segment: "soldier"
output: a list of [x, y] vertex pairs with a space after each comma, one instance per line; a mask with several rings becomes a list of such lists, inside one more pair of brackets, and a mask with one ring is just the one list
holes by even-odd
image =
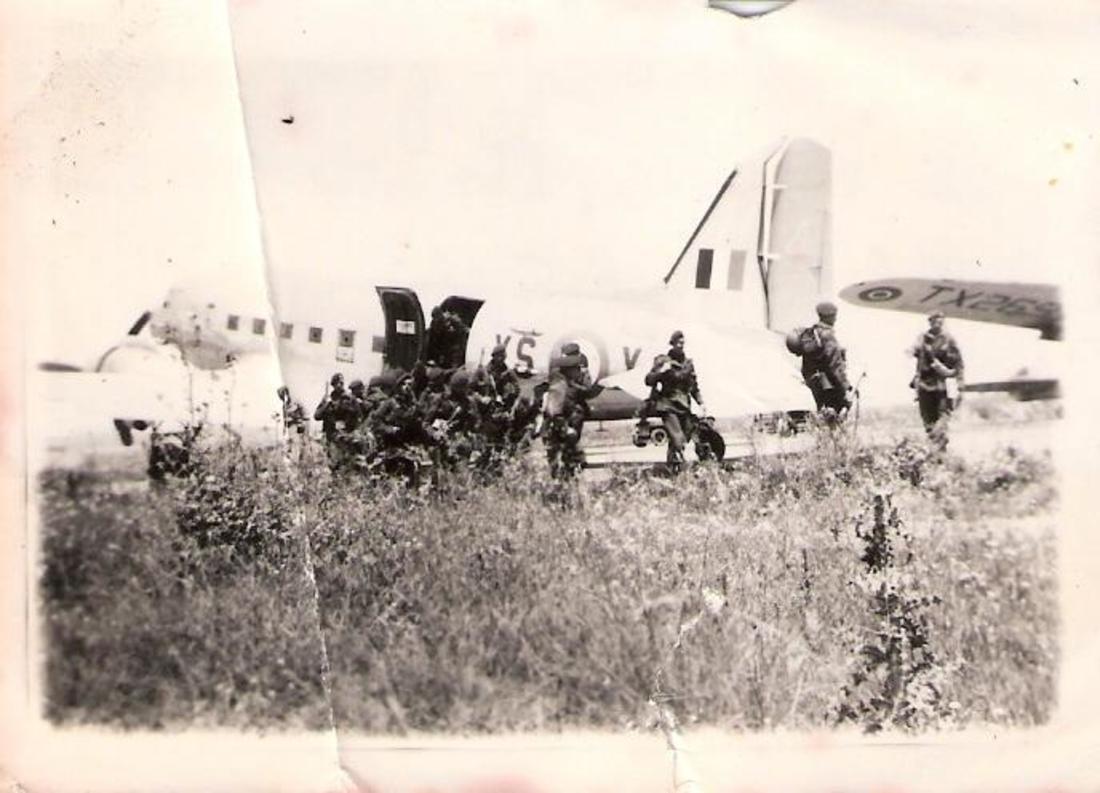
[[847, 378], [846, 352], [838, 343], [834, 328], [837, 316], [837, 308], [832, 302], [822, 302], [815, 307], [819, 320], [813, 327], [793, 330], [787, 339], [788, 350], [802, 357], [802, 375], [814, 398], [817, 411], [828, 424], [833, 425], [846, 414], [852, 403], [851, 395], [853, 390]]
[[445, 390], [436, 400], [426, 417], [431, 423], [433, 437], [436, 443], [438, 460], [443, 463], [453, 464], [471, 457], [477, 448], [477, 433], [480, 427], [480, 409], [477, 399], [471, 392], [471, 377], [468, 371], [460, 369], [451, 374]]
[[301, 460], [305, 457], [307, 446], [307, 417], [304, 408], [300, 403], [293, 400], [287, 387], [280, 386], [277, 393], [281, 403], [283, 429], [286, 434], [286, 441], [288, 454]]
[[343, 418], [347, 394], [344, 388], [344, 382], [342, 373], [335, 373], [330, 380], [330, 389], [326, 389], [326, 393], [314, 414], [314, 419], [322, 422], [322, 433], [327, 443], [334, 441], [340, 428], [338, 424]]
[[506, 349], [504, 345], [498, 344], [492, 350], [490, 361], [486, 370], [492, 382], [494, 397], [498, 400], [505, 410], [511, 410], [520, 393], [520, 385], [518, 376], [506, 364]]
[[[920, 336], [911, 351], [916, 359], [916, 373], [909, 386], [915, 389], [920, 413], [927, 434], [935, 446], [942, 451], [947, 445], [946, 421], [953, 408], [961, 399], [964, 370], [963, 360], [957, 344], [951, 335], [943, 331], [944, 315], [941, 311], [929, 315], [929, 330]], [[954, 405], [948, 393], [947, 379], [954, 377], [959, 390], [959, 396]]]
[[283, 427], [288, 434], [304, 435], [306, 428], [306, 415], [303, 406], [292, 399], [289, 390], [286, 386], [281, 386], [277, 392], [282, 408], [282, 415]]
[[419, 447], [427, 440], [415, 396], [411, 377], [390, 371], [379, 376], [379, 389], [390, 394], [372, 408], [368, 416], [367, 427], [377, 445], [375, 462], [383, 472], [402, 476], [410, 486], [417, 483], [420, 461]]
[[568, 343], [562, 347], [562, 354], [551, 362], [550, 373], [543, 401], [544, 422], [542, 430], [552, 477], [557, 478], [571, 478], [583, 467], [584, 457], [579, 447], [585, 418], [587, 414], [587, 400], [594, 395], [597, 389], [592, 383], [587, 369], [588, 361], [576, 343]]
[[691, 400], [695, 400], [704, 416], [706, 411], [699, 388], [693, 362], [684, 352], [685, 344], [684, 334], [676, 330], [669, 339], [670, 348], [667, 354], [657, 356], [644, 382], [653, 389], [653, 409], [660, 416], [668, 438], [666, 460], [671, 471], [676, 472], [682, 467], [687, 436], [693, 432], [695, 420], [691, 410]]
[[469, 328], [456, 313], [437, 306], [432, 311], [424, 357], [429, 361], [433, 361], [446, 368], [461, 367], [465, 358], [464, 346], [469, 334]]

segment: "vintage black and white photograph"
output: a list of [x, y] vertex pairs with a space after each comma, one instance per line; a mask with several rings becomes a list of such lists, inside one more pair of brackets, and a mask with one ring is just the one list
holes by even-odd
[[10, 278], [4, 408], [11, 501], [12, 697], [25, 724], [4, 772], [22, 789], [447, 791], [1084, 789], [1096, 784], [1094, 546], [1088, 487], [1097, 468], [1093, 377], [1097, 280], [1097, 6], [976, 0], [869, 4], [852, 0], [509, 3], [94, 0], [48, 5], [13, 1], [5, 9], [3, 253]]

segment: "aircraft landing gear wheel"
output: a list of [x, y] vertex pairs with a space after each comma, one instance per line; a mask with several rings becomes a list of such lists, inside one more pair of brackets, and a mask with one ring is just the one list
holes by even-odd
[[660, 446], [664, 445], [668, 441], [667, 433], [663, 427], [656, 427], [651, 430], [650, 437], [651, 442], [655, 445]]

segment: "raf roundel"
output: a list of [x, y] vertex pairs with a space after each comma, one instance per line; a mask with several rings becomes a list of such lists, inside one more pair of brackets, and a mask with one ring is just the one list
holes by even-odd
[[864, 301], [869, 302], [886, 302], [895, 299], [902, 295], [902, 290], [898, 288], [890, 286], [878, 286], [870, 288], [859, 293], [859, 298]]

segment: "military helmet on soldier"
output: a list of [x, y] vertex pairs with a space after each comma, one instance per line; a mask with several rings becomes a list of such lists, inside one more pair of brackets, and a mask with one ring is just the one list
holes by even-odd
[[836, 318], [838, 311], [836, 305], [829, 301], [823, 301], [816, 305], [815, 310], [819, 318], [824, 319]]
[[452, 373], [448, 383], [450, 387], [455, 390], [464, 390], [470, 385], [470, 375], [465, 369], [459, 369]]

